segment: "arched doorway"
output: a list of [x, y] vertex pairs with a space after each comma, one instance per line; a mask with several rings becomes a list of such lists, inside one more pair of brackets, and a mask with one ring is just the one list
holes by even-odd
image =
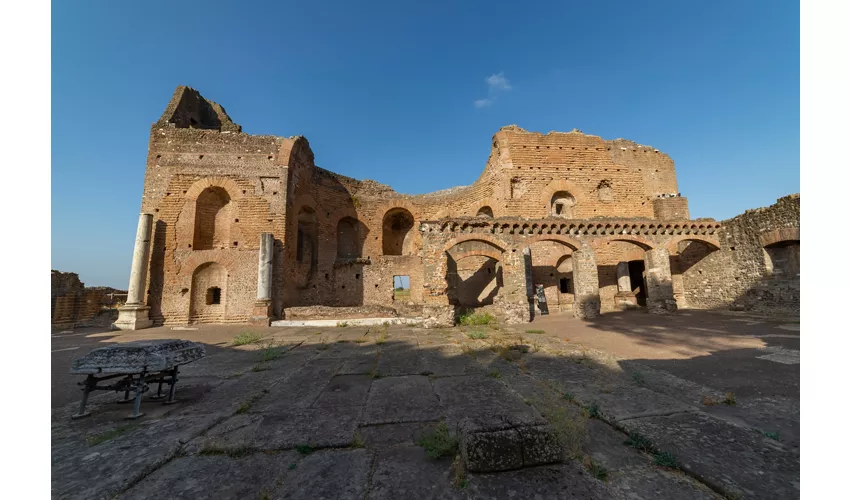
[[219, 264], [214, 262], [209, 262], [199, 266], [193, 273], [192, 278], [189, 321], [193, 323], [217, 323], [223, 321], [225, 317], [227, 293], [227, 270]]
[[388, 211], [383, 218], [382, 231], [383, 240], [382, 247], [384, 255], [411, 255], [413, 252], [413, 235], [414, 219], [412, 214], [407, 210], [403, 208], [395, 208]]
[[205, 188], [196, 199], [195, 212], [195, 221], [193, 243], [193, 250], [207, 250], [217, 248], [228, 248], [230, 244], [230, 226], [232, 219], [232, 209], [231, 198], [225, 189], [217, 186]]

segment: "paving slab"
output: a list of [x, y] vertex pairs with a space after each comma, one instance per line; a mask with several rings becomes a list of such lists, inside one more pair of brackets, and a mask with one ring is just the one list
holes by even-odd
[[415, 446], [407, 446], [378, 452], [369, 495], [369, 500], [427, 500], [450, 499], [466, 499], [465, 493], [453, 487], [452, 482], [454, 478], [451, 458], [435, 459], [429, 458], [423, 448]]
[[51, 457], [51, 485], [53, 497], [72, 499], [97, 499], [113, 497], [173, 458], [185, 443], [199, 435], [215, 423], [217, 418], [211, 415], [192, 417], [178, 417], [138, 423], [138, 427], [132, 427], [116, 434], [114, 438], [89, 446], [84, 439], [77, 443], [67, 441], [61, 445], [53, 447]]
[[354, 437], [361, 409], [342, 408], [307, 409], [295, 408], [271, 414], [248, 413], [235, 416], [209, 430], [193, 447], [194, 453], [207, 449], [226, 451], [251, 450], [275, 450], [290, 449], [300, 445], [309, 445], [315, 448], [336, 447], [345, 447], [350, 445]]
[[242, 498], [260, 498], [271, 493], [289, 464], [297, 460], [297, 453], [291, 452], [272, 455], [259, 453], [239, 458], [232, 458], [225, 455], [180, 457], [174, 459], [142, 480], [119, 498], [130, 500], [142, 500], [154, 498], [197, 499]]
[[386, 347], [382, 347], [377, 365], [377, 373], [386, 377], [408, 375], [418, 375], [423, 374], [426, 370], [422, 354], [415, 346], [408, 346], [404, 346]]
[[364, 498], [374, 457], [373, 453], [364, 449], [331, 451], [331, 450], [316, 452], [305, 457], [294, 469], [287, 471], [282, 485], [274, 491], [271, 497], [276, 499], [297, 500], [352, 500]]
[[592, 500], [605, 500], [612, 498], [602, 483], [592, 478], [575, 463], [570, 462], [560, 465], [539, 467], [514, 471], [496, 473], [468, 474], [468, 489], [469, 497], [478, 500], [527, 499]]
[[472, 357], [464, 353], [460, 347], [453, 345], [440, 345], [438, 346], [428, 346], [422, 349], [421, 367], [424, 372], [437, 377], [450, 376], [456, 376], [470, 374], [481, 373], [482, 369]]
[[418, 422], [439, 420], [442, 414], [440, 403], [433, 391], [428, 377], [419, 375], [407, 375], [409, 376], [388, 377], [373, 380], [372, 385], [363, 415], [363, 423], [369, 425], [389, 423]]
[[510, 428], [520, 425], [539, 425], [547, 423], [534, 407], [526, 403], [503, 384], [494, 378], [482, 374], [444, 378], [438, 378], [433, 381], [434, 390], [445, 410], [447, 421], [451, 426], [458, 425], [462, 422], [474, 422], [479, 429], [494, 430]]
[[357, 431], [365, 442], [366, 448], [383, 448], [403, 444], [409, 445], [417, 443], [418, 439], [425, 433], [433, 432], [438, 422], [420, 422], [393, 424], [387, 424], [364, 426], [359, 427]]
[[287, 378], [271, 388], [269, 394], [257, 403], [253, 411], [268, 412], [274, 412], [292, 408], [305, 408], [311, 406], [322, 391], [343, 363], [343, 359], [335, 358], [310, 360]]
[[327, 408], [361, 406], [365, 404], [373, 378], [369, 375], [338, 375], [333, 377], [325, 387], [313, 405], [314, 408]]
[[610, 473], [605, 486], [610, 492], [610, 498], [629, 500], [683, 499], [694, 500], [723, 500], [723, 497], [689, 477], [678, 471], [664, 469], [659, 467], [643, 466], [641, 467], [634, 467]]
[[799, 498], [800, 466], [799, 455], [753, 430], [736, 426], [702, 413], [682, 413], [677, 415], [640, 418], [621, 422], [629, 432], [637, 432], [646, 437], [660, 450], [672, 453], [683, 467], [703, 482], [733, 495], [740, 494], [749, 499]]

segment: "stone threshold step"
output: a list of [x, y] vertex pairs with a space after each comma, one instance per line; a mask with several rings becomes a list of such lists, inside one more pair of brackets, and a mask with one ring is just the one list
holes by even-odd
[[332, 319], [278, 320], [271, 323], [272, 327], [301, 327], [305, 326], [324, 327], [333, 327], [337, 326], [341, 323], [345, 323], [346, 326], [368, 326], [388, 324], [393, 325], [403, 324], [414, 325], [420, 324], [424, 318], [397, 318], [357, 318], [345, 319], [347, 318]]

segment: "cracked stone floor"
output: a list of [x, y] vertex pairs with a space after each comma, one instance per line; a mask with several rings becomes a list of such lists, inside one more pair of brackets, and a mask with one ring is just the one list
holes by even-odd
[[[574, 498], [578, 499], [799, 498], [799, 321], [683, 310], [674, 316], [654, 316], [639, 312], [613, 313], [585, 323], [564, 314], [539, 317], [529, 325], [474, 326], [429, 330], [409, 326], [261, 328], [233, 325], [175, 329], [165, 327], [125, 333], [86, 329], [52, 335], [52, 493], [54, 498], [180, 498], [403, 499]], [[90, 400], [91, 418], [70, 420], [79, 405], [81, 377], [68, 374], [72, 360], [99, 346], [134, 340], [181, 338], [205, 343], [208, 356], [181, 369], [175, 406], [143, 399], [141, 420], [124, 420], [131, 408], [115, 403], [115, 393], [96, 393]], [[450, 431], [468, 419], [547, 421], [565, 437], [563, 463], [487, 473], [466, 472], [449, 457], [431, 459], [417, 442], [443, 423]], [[233, 347], [234, 336], [248, 332], [263, 336], [255, 343]]]

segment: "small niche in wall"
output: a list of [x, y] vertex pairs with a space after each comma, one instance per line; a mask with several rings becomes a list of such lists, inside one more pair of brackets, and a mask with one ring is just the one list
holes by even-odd
[[221, 304], [221, 289], [218, 287], [212, 287], [207, 289], [206, 300], [206, 305], [217, 305]]
[[360, 279], [360, 274], [356, 274], [355, 277], [355, 279], [359, 279], [358, 280]]

